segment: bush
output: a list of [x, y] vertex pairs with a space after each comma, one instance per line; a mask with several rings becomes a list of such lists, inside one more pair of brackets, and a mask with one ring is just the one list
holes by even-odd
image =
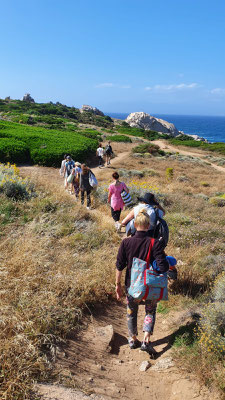
[[107, 136], [107, 140], [109, 140], [115, 142], [124, 142], [131, 143], [132, 141], [128, 136], [122, 135], [114, 135], [110, 136]]
[[0, 192], [3, 192], [7, 197], [17, 201], [18, 200], [26, 200], [30, 198], [35, 195], [34, 188], [32, 184], [26, 179], [21, 178], [18, 174], [18, 170], [16, 166], [8, 164], [6, 165], [0, 163]]
[[220, 197], [213, 197], [209, 198], [209, 200], [210, 204], [220, 207], [224, 207], [225, 205], [225, 199]]
[[119, 175], [125, 177], [125, 178], [129, 178], [135, 176], [140, 177], [138, 178], [142, 178], [144, 175], [145, 174], [141, 171], [137, 170], [130, 170], [122, 169], [123, 168], [119, 169], [118, 170]]
[[3, 138], [0, 137], [0, 162], [5, 163], [9, 162], [16, 163], [26, 163], [30, 161], [30, 155], [28, 146], [22, 141], [16, 140], [15, 139]]
[[173, 178], [174, 172], [173, 168], [168, 167], [166, 170], [166, 177], [168, 180], [172, 180]]
[[144, 143], [146, 144], [142, 144], [133, 148], [132, 151], [134, 153], [139, 153], [143, 154], [148, 153], [154, 156], [164, 156], [165, 154], [166, 153], [162, 150], [159, 149], [161, 148], [157, 145], [149, 143]]
[[[81, 162], [85, 161], [95, 154], [98, 144], [98, 140], [85, 137], [76, 132], [67, 130], [65, 131], [53, 130], [37, 127], [33, 127], [12, 123], [0, 121], [0, 141], [7, 140], [7, 145], [3, 145], [3, 150], [0, 154], [3, 161], [18, 162], [29, 162], [29, 160], [33, 163], [48, 166], [60, 166], [64, 154], [67, 153], [71, 155], [74, 159]], [[8, 151], [8, 148], [10, 141], [16, 141], [16, 145], [12, 144], [12, 153]], [[17, 156], [15, 157], [14, 147], [15, 147]]]

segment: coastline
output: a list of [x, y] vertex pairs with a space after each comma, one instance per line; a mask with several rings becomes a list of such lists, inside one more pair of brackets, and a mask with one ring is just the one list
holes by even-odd
[[[172, 123], [176, 126], [179, 131], [187, 135], [195, 135], [206, 140], [210, 143], [216, 143], [220, 142], [225, 143], [225, 116], [209, 116], [191, 115], [159, 114], [154, 114], [155, 118], [160, 118]], [[119, 113], [105, 112], [105, 114], [117, 119], [125, 120], [129, 113]]]

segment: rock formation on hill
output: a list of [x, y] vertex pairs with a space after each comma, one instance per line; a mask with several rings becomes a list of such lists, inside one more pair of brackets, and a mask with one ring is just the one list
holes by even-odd
[[89, 105], [82, 105], [82, 109], [81, 107], [80, 112], [90, 112], [95, 114], [96, 115], [104, 116], [104, 113], [97, 108], [95, 107], [93, 107]]
[[153, 130], [158, 132], [167, 134], [171, 135], [175, 137], [175, 136], [179, 135], [179, 131], [177, 129], [173, 124], [161, 119], [156, 118], [146, 113], [142, 112], [134, 112], [136, 113], [132, 113], [127, 117], [126, 121], [131, 127], [135, 127], [140, 128], [147, 130]]
[[25, 101], [31, 103], [35, 103], [34, 99], [33, 99], [29, 93], [27, 93], [23, 96], [22, 101]]

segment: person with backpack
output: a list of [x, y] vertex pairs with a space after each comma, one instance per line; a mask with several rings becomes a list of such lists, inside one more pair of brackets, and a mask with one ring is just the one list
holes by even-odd
[[91, 204], [91, 199], [90, 195], [91, 193], [92, 187], [89, 182], [91, 173], [90, 169], [88, 168], [86, 164], [82, 164], [81, 168], [80, 179], [80, 183], [81, 199], [81, 203], [83, 206], [84, 202], [84, 195], [86, 191], [87, 201], [87, 207], [86, 207], [89, 211]]
[[110, 141], [108, 141], [108, 143], [105, 148], [106, 160], [107, 165], [110, 165], [110, 160], [113, 153], [113, 152]]
[[156, 316], [157, 303], [160, 299], [145, 299], [145, 316], [143, 324], [143, 328], [144, 336], [141, 344], [137, 338], [138, 333], [137, 328], [137, 318], [139, 303], [140, 302], [129, 294], [129, 289], [131, 286], [131, 271], [134, 260], [141, 262], [148, 259], [151, 265], [156, 262], [159, 273], [163, 274], [169, 270], [169, 266], [164, 249], [165, 246], [163, 240], [154, 239], [150, 238], [148, 233], [153, 213], [150, 218], [145, 208], [141, 208], [137, 213], [135, 219], [135, 223], [136, 233], [131, 237], [123, 239], [123, 240], [118, 251], [116, 265], [116, 296], [119, 301], [122, 297], [123, 293], [121, 281], [122, 275], [122, 271], [126, 268], [125, 283], [127, 302], [128, 343], [130, 348], [134, 349], [140, 346], [142, 351], [146, 351], [153, 356], [157, 354], [155, 350], [151, 345], [150, 338], [153, 333]]
[[120, 229], [121, 225], [119, 222], [122, 209], [123, 211], [124, 203], [121, 194], [124, 190], [128, 193], [129, 193], [129, 189], [127, 187], [124, 182], [120, 182], [119, 179], [119, 174], [115, 171], [112, 175], [114, 182], [110, 184], [109, 188], [108, 189], [109, 192], [108, 197], [108, 201], [111, 205], [111, 215], [115, 222], [115, 226], [118, 232]]
[[68, 181], [67, 183], [68, 178], [72, 172], [73, 168], [75, 168], [75, 164], [71, 157], [69, 156], [67, 156], [66, 162], [64, 168], [64, 172], [65, 182], [66, 180], [65, 185], [65, 189], [69, 188], [68, 187]]
[[129, 214], [122, 220], [121, 226], [125, 226], [126, 230], [127, 236], [132, 235], [135, 233], [134, 221], [136, 217], [140, 210], [144, 208], [149, 216], [151, 223], [148, 233], [150, 237], [158, 238], [161, 236], [164, 240], [165, 246], [167, 245], [169, 236], [169, 232], [167, 224], [165, 220], [163, 220], [163, 216], [165, 215], [165, 211], [163, 207], [159, 204], [153, 193], [148, 192], [142, 197], [138, 198], [139, 204], [133, 208]]
[[99, 167], [100, 169], [103, 165], [103, 161], [104, 149], [102, 148], [102, 144], [100, 143], [98, 148], [97, 149], [96, 153], [98, 157], [99, 161]]

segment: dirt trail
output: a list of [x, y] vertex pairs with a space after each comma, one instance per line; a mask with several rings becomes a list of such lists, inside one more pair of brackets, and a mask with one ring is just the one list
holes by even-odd
[[[69, 340], [66, 347], [58, 353], [56, 368], [60, 370], [63, 377], [72, 376], [82, 391], [68, 388], [55, 384], [37, 384], [36, 388], [44, 400], [86, 400], [90, 399], [101, 400], [107, 399], [156, 400], [166, 399], [171, 400], [204, 400], [219, 399], [215, 393], [211, 393], [207, 388], [201, 387], [197, 380], [174, 362], [171, 348], [172, 340], [172, 334], [181, 326], [190, 322], [187, 316], [183, 315], [183, 312], [170, 312], [168, 316], [158, 313], [154, 334], [152, 341], [158, 355], [156, 360], [151, 360], [148, 354], [139, 350], [130, 350], [127, 344], [126, 307], [125, 299], [122, 303], [113, 302], [108, 306], [99, 308], [94, 316], [86, 317], [83, 329], [76, 338]], [[56, 185], [62, 187], [63, 180], [55, 168], [33, 167], [21, 167], [22, 175], [31, 176], [33, 180], [39, 175], [43, 175]], [[114, 338], [111, 353], [105, 350], [101, 337], [96, 336], [96, 328], [102, 327], [113, 324]], [[129, 152], [123, 152], [111, 161], [112, 168], [92, 168], [98, 179], [112, 173], [112, 169], [119, 166], [120, 162], [128, 157]], [[139, 338], [142, 339], [142, 324], [144, 316], [144, 307], [140, 305], [139, 320]], [[160, 370], [154, 369], [162, 359], [169, 363], [169, 367]], [[138, 371], [142, 361], [150, 361], [149, 368], [144, 372]], [[91, 210], [92, 213], [99, 213], [99, 210]]]
[[205, 159], [204, 158], [201, 152], [195, 151], [197, 152], [192, 152], [188, 150], [184, 150], [176, 147], [165, 142], [161, 140], [157, 140], [153, 143], [157, 145], [163, 150], [169, 151], [167, 150], [169, 150], [173, 152], [179, 152], [179, 154], [196, 157], [202, 159], [203, 161], [207, 161], [213, 168], [221, 172], [225, 172], [225, 167], [223, 167], [219, 166], [214, 163], [212, 163]]

